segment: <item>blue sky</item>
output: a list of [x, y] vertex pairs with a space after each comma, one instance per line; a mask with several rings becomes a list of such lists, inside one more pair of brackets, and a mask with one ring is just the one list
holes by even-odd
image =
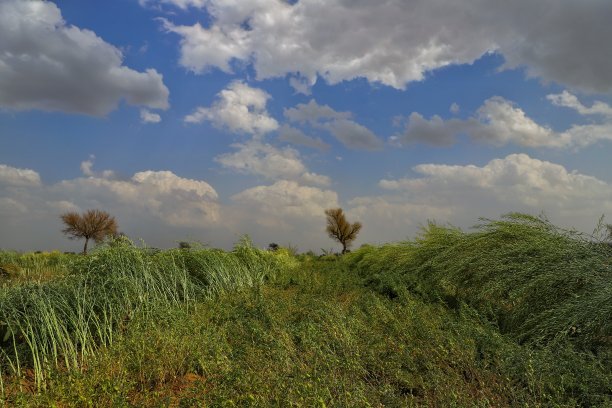
[[296, 245], [302, 250], [334, 247], [325, 235], [323, 209], [338, 206], [365, 225], [357, 244], [411, 238], [429, 218], [467, 228], [478, 222], [478, 217], [497, 217], [512, 210], [546, 215], [557, 224], [590, 232], [601, 215], [612, 213], [612, 164], [612, 55], [610, 51], [612, 3], [605, 1], [504, 1], [388, 0], [383, 2], [247, 0], [142, 0], [72, 1], [0, 0], [0, 248], [77, 250], [80, 245], [61, 236], [60, 213], [98, 207], [116, 216], [121, 229], [131, 237], [159, 247], [175, 246], [178, 240], [194, 239], [225, 248], [246, 232], [262, 247], [271, 242]]

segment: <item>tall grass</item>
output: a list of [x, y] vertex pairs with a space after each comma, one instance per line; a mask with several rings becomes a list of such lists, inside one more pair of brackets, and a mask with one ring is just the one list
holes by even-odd
[[70, 254], [63, 254], [58, 251], [35, 253], [21, 253], [14, 251], [0, 251], [0, 286], [7, 286], [21, 283], [27, 281], [42, 281], [51, 279], [60, 275], [65, 275], [68, 271], [68, 266], [74, 256]]
[[521, 343], [546, 345], [561, 341], [570, 341], [585, 350], [596, 352], [612, 347], [612, 254], [609, 247], [593, 241], [583, 235], [557, 228], [545, 220], [521, 214], [511, 214], [500, 220], [488, 221], [478, 227], [477, 232], [465, 233], [455, 228], [430, 224], [414, 242], [365, 248], [352, 254], [347, 261], [358, 268], [369, 283], [391, 293], [401, 286], [427, 297], [440, 299], [452, 307], [464, 302], [473, 306], [499, 325], [500, 330], [515, 337]]
[[70, 265], [70, 275], [43, 283], [29, 283], [0, 289], [0, 371], [20, 377], [29, 372], [38, 387], [44, 387], [47, 375], [51, 369], [58, 368], [71, 370], [80, 368], [100, 347], [112, 344], [115, 333], [137, 314], [143, 319], [158, 307], [188, 306], [195, 300], [212, 297], [224, 292], [259, 284], [275, 272], [291, 265], [279, 256], [253, 248], [247, 240], [229, 253], [211, 249], [154, 251], [135, 247], [126, 242], [104, 247], [85, 257], [77, 257]]

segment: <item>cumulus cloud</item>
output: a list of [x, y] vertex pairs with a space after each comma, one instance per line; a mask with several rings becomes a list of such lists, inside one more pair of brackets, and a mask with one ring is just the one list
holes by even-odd
[[[412, 169], [422, 177], [391, 180], [384, 179], [379, 182], [380, 187], [387, 190], [411, 192], [416, 195], [425, 192], [436, 196], [452, 198], [458, 205], [462, 200], [477, 201], [471, 196], [477, 191], [482, 195], [486, 195], [507, 207], [510, 203], [514, 206], [523, 208], [561, 210], [566, 212], [575, 211], [582, 213], [586, 211], [592, 215], [593, 208], [612, 209], [612, 186], [594, 177], [568, 171], [561, 165], [532, 158], [525, 154], [513, 154], [501, 159], [495, 159], [481, 167], [473, 165], [456, 165], [422, 164]], [[586, 203], [593, 204], [594, 207], [585, 207]]]
[[269, 186], [255, 186], [231, 197], [232, 201], [249, 209], [249, 215], [258, 214], [257, 222], [264, 225], [286, 227], [290, 225], [302, 224], [304, 220], [310, 221], [322, 219], [325, 209], [338, 206], [338, 196], [334, 191], [301, 185], [295, 181], [285, 180], [280, 180]]
[[602, 140], [612, 140], [612, 124], [606, 123], [583, 125], [574, 125], [562, 132], [558, 132], [546, 126], [540, 125], [526, 115], [523, 110], [501, 97], [494, 97], [486, 100], [473, 117], [466, 119], [458, 119], [454, 118], [446, 120], [437, 115], [427, 119], [414, 111], [410, 116], [402, 134], [396, 135], [391, 139], [394, 144], [408, 144], [412, 142], [418, 142], [441, 146], [448, 146], [454, 144], [458, 135], [466, 135], [475, 141], [488, 143], [499, 146], [511, 143], [526, 147], [569, 148], [578, 148], [587, 146]]
[[225, 128], [232, 132], [254, 134], [258, 135], [267, 133], [278, 128], [278, 122], [266, 112], [266, 104], [271, 95], [260, 89], [251, 87], [241, 81], [232, 81], [227, 88], [218, 93], [216, 101], [209, 107], [199, 107], [191, 114], [186, 116], [184, 120], [189, 123], [201, 123], [208, 120], [217, 128]]
[[2, 164], [0, 164], [0, 186], [11, 186], [32, 187], [39, 186], [41, 183], [40, 175], [36, 171], [29, 169], [21, 169]]
[[149, 123], [157, 123], [161, 122], [161, 116], [146, 109], [142, 109], [141, 108], [140, 113], [141, 122], [146, 124]]
[[284, 115], [289, 121], [303, 125], [310, 125], [312, 128], [325, 130], [346, 146], [353, 149], [357, 149], [374, 150], [382, 147], [382, 142], [372, 131], [352, 120], [352, 114], [349, 112], [339, 112], [326, 105], [319, 105], [316, 101], [312, 100], [306, 104], [299, 104], [292, 108], [284, 109]]
[[[42, 248], [57, 247], [68, 248], [68, 242], [60, 240], [62, 227], [59, 215], [67, 211], [80, 211], [91, 208], [98, 208], [108, 212], [117, 218], [121, 230], [134, 238], [146, 238], [149, 244], [173, 245], [172, 239], [189, 239], [189, 233], [199, 230], [209, 234], [219, 234], [222, 215], [221, 205], [216, 191], [207, 181], [181, 177], [170, 171], [158, 171], [148, 170], [137, 172], [127, 179], [110, 178], [93, 170], [93, 157], [90, 164], [83, 165], [86, 176], [65, 180], [49, 185], [41, 184], [35, 172], [26, 175], [25, 182], [16, 182], [13, 174], [8, 185], [0, 180], [0, 212], [4, 225], [0, 230], [0, 247], [30, 249], [35, 245]], [[219, 235], [220, 241], [231, 239], [226, 230], [226, 236]]]
[[282, 141], [298, 145], [301, 145], [324, 151], [329, 149], [330, 145], [326, 143], [321, 139], [308, 136], [301, 130], [291, 126], [284, 124], [279, 129], [279, 134], [278, 139]]
[[268, 144], [257, 141], [250, 141], [243, 144], [234, 144], [231, 146], [237, 150], [235, 152], [223, 154], [214, 159], [224, 167], [240, 173], [256, 175], [275, 180], [281, 179], [298, 180], [310, 184], [314, 184], [326, 186], [331, 183], [329, 177], [310, 172], [302, 161], [299, 152], [291, 147], [278, 148]]
[[415, 177], [383, 179], [378, 183], [385, 193], [377, 196], [357, 197], [349, 201], [347, 208], [354, 217], [364, 222], [363, 241], [385, 241], [403, 239], [414, 235], [428, 219], [443, 223], [449, 222], [467, 229], [476, 223], [479, 217], [495, 218], [505, 213], [515, 211], [537, 214], [543, 211], [555, 223], [587, 232], [592, 231], [599, 215], [612, 212], [612, 184], [575, 171], [570, 171], [561, 165], [536, 159], [524, 154], [513, 154], [504, 158], [491, 160], [483, 166], [467, 165], [424, 164], [413, 167]]
[[121, 100], [125, 100], [128, 104], [145, 106], [156, 109], [168, 109], [168, 88], [164, 85], [162, 75], [152, 68], [140, 72], [123, 65], [121, 51], [103, 40], [92, 31], [69, 25], [63, 20], [59, 7], [49, 1], [25, 0], [5, 0], [0, 3], [0, 107], [17, 110], [36, 109], [79, 113], [100, 116], [105, 115], [116, 108]]
[[565, 107], [573, 109], [582, 115], [600, 115], [612, 117], [612, 106], [609, 105], [601, 101], [596, 101], [589, 107], [582, 104], [575, 95], [572, 94], [567, 91], [564, 91], [559, 94], [553, 94], [547, 95], [547, 99], [557, 106]]
[[205, 8], [212, 20], [209, 25], [176, 25], [166, 20], [164, 28], [181, 36], [181, 64], [194, 72], [204, 72], [213, 67], [232, 73], [234, 63], [253, 64], [258, 80], [289, 75], [293, 85], [302, 91], [320, 76], [331, 84], [360, 77], [401, 89], [409, 82], [422, 80], [427, 72], [453, 64], [471, 63], [487, 53], [498, 52], [505, 57], [505, 67], [525, 67], [528, 74], [591, 92], [612, 92], [612, 57], [606, 52], [608, 39], [612, 37], [612, 4], [605, 1], [570, 2], [517, 0], [512, 2], [477, 0], [420, 0], [416, 1], [388, 0], [382, 5], [377, 2], [363, 2], [302, 0], [295, 2], [276, 0], [223, 1], [219, 0], [160, 0], [183, 8], [190, 6]]
[[128, 206], [131, 211], [143, 211], [155, 217], [157, 221], [174, 226], [188, 226], [193, 225], [206, 226], [217, 221], [219, 217], [216, 191], [205, 181], [182, 178], [169, 171], [150, 171], [137, 172], [128, 180], [114, 180], [98, 177], [81, 178], [63, 181], [50, 188], [57, 194], [61, 193], [71, 197], [80, 197], [84, 202], [105, 204], [104, 207], [115, 208], [119, 206]]

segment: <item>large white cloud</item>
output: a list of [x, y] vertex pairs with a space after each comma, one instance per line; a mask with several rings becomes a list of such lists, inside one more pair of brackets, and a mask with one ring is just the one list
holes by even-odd
[[142, 72], [138, 72], [123, 65], [121, 51], [103, 40], [92, 31], [65, 24], [58, 6], [49, 1], [27, 0], [2, 0], [0, 4], [0, 107], [18, 110], [37, 109], [80, 113], [101, 116], [115, 109], [122, 99], [132, 105], [141, 105], [156, 109], [168, 109], [168, 90], [163, 81], [162, 75], [152, 68]]
[[192, 123], [200, 123], [208, 121], [218, 128], [226, 128], [233, 132], [239, 132], [258, 135], [270, 132], [278, 128], [278, 122], [266, 112], [266, 104], [271, 95], [260, 89], [251, 87], [241, 81], [233, 81], [228, 87], [220, 92], [212, 106], [208, 107], [199, 107], [192, 113], [185, 117], [185, 122]]
[[494, 159], [482, 166], [466, 165], [423, 164], [414, 167], [415, 177], [381, 180], [378, 185], [386, 192], [378, 196], [357, 197], [349, 201], [347, 209], [354, 218], [363, 222], [364, 228], [360, 242], [397, 240], [413, 236], [428, 219], [443, 223], [449, 222], [467, 229], [477, 223], [479, 217], [495, 218], [505, 213], [518, 211], [537, 215], [543, 211], [556, 224], [589, 232], [596, 226], [599, 216], [603, 214], [610, 216], [612, 212], [612, 184], [574, 171], [569, 171], [561, 165], [532, 158], [524, 154], [513, 154], [501, 159]]
[[99, 177], [89, 177], [63, 181], [54, 186], [50, 187], [53, 192], [76, 198], [90, 205], [98, 204], [104, 207], [115, 208], [122, 206], [129, 207], [130, 212], [143, 211], [156, 218], [158, 222], [173, 226], [205, 226], [213, 224], [219, 220], [219, 206], [217, 202], [218, 196], [215, 190], [205, 181], [182, 178], [169, 171], [150, 171], [137, 172], [128, 180], [116, 180]]
[[[539, 124], [527, 116], [523, 110], [501, 97], [493, 97], [486, 100], [473, 117], [466, 119], [453, 118], [446, 120], [436, 115], [428, 119], [415, 112], [410, 114], [403, 133], [392, 137], [392, 142], [405, 145], [414, 142], [418, 142], [441, 146], [446, 146], [454, 144], [458, 135], [466, 135], [475, 141], [488, 143], [499, 146], [511, 143], [526, 147], [571, 148], [577, 148], [587, 146], [602, 140], [612, 140], [612, 124], [607, 122], [582, 125], [573, 125], [564, 131], [558, 132], [548, 127]], [[605, 112], [606, 104], [600, 103], [587, 108], [580, 104], [577, 99], [572, 99], [563, 94], [548, 97], [555, 105], [568, 106], [587, 114], [592, 114], [594, 109], [599, 113]]]
[[352, 120], [352, 114], [349, 112], [339, 112], [326, 105], [319, 105], [315, 100], [311, 100], [308, 104], [299, 104], [292, 108], [284, 109], [284, 115], [289, 121], [303, 125], [310, 125], [312, 128], [325, 130], [346, 146], [353, 149], [359, 149], [374, 150], [382, 147], [382, 142], [372, 131]]
[[487, 53], [498, 52], [504, 55], [508, 67], [526, 67], [528, 74], [591, 92], [612, 92], [612, 56], [606, 52], [608, 39], [612, 37], [612, 3], [600, 0], [590, 0], [579, 2], [548, 0], [534, 1], [472, 0], [386, 0], [379, 2], [336, 0], [323, 2], [318, 0], [301, 0], [294, 2], [279, 0], [253, 0], [233, 1], [211, 0], [161, 0], [183, 8], [190, 6], [205, 8], [212, 17], [210, 25], [178, 25], [165, 21], [166, 29], [181, 35], [181, 64], [195, 72], [203, 72], [212, 66], [231, 73], [233, 61], [252, 63], [259, 79], [290, 75], [300, 89], [320, 75], [330, 83], [361, 77], [398, 88], [404, 88], [408, 82], [422, 80], [428, 71], [453, 64], [470, 63]]
[[336, 193], [330, 190], [323, 190], [316, 187], [303, 186], [294, 181], [286, 180], [280, 180], [269, 186], [258, 186], [250, 188], [231, 197], [233, 201], [256, 205], [262, 211], [267, 212], [272, 215], [277, 215], [281, 214], [298, 217], [321, 217], [325, 209], [338, 205], [338, 197]]
[[214, 159], [225, 168], [244, 174], [249, 174], [262, 176], [268, 179], [276, 180], [281, 179], [297, 180], [305, 183], [326, 186], [331, 183], [329, 177], [309, 172], [306, 166], [303, 162], [298, 151], [290, 147], [280, 148], [258, 141], [250, 141], [243, 144], [233, 144], [232, 147], [238, 150], [234, 152], [221, 155]]

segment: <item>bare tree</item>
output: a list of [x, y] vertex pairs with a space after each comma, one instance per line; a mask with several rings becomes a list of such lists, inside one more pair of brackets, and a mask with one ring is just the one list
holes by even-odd
[[117, 235], [117, 224], [114, 217], [106, 212], [93, 209], [95, 210], [88, 210], [82, 214], [74, 212], [68, 212], [61, 215], [62, 220], [67, 227], [61, 231], [72, 239], [85, 239], [83, 254], [86, 254], [89, 240], [92, 239], [97, 243], [101, 242], [108, 236]]
[[363, 226], [359, 221], [352, 224], [347, 221], [341, 208], [336, 208], [334, 209], [328, 209], [324, 211], [327, 217], [327, 225], [326, 230], [330, 238], [335, 240], [343, 246], [342, 254], [346, 253], [352, 243]]

